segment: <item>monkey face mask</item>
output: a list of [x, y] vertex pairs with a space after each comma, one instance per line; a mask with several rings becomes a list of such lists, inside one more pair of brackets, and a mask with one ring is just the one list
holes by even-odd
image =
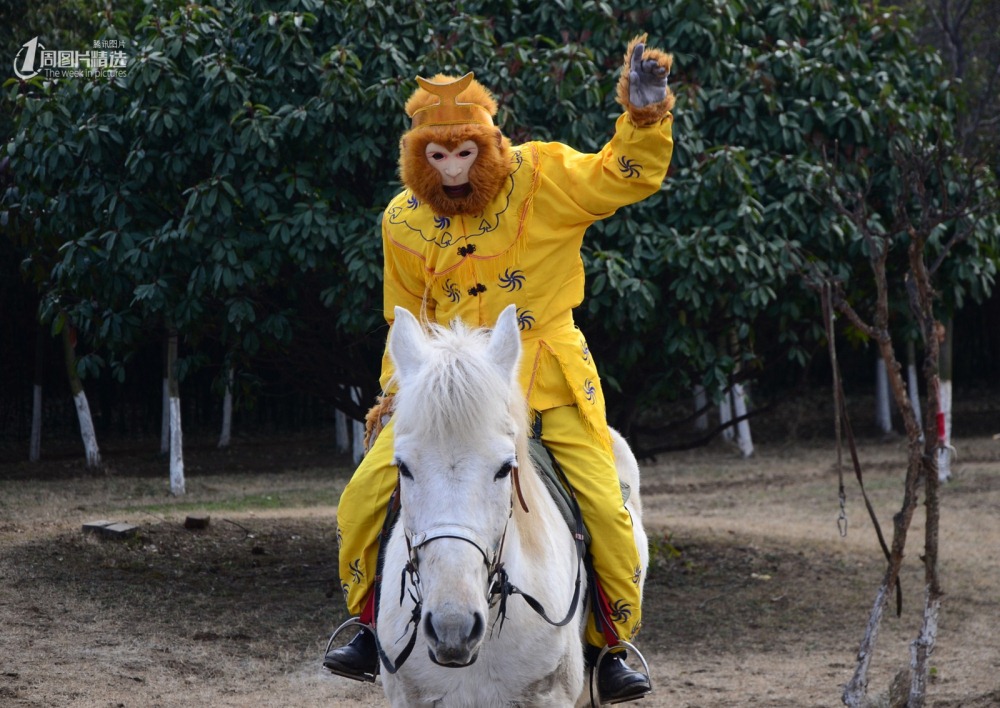
[[441, 175], [442, 189], [446, 196], [453, 198], [467, 197], [473, 191], [469, 182], [471, 169], [475, 163], [479, 150], [478, 146], [473, 140], [466, 140], [453, 150], [447, 148], [434, 142], [428, 144], [425, 150], [425, 155], [430, 165]]
[[475, 215], [483, 212], [486, 206], [500, 191], [510, 171], [510, 143], [493, 124], [492, 115], [496, 113], [496, 104], [491, 95], [468, 74], [457, 81], [440, 75], [433, 82], [418, 78], [419, 88], [406, 103], [406, 110], [413, 120], [413, 128], [402, 137], [400, 153], [400, 174], [404, 183], [420, 201], [427, 204], [439, 215]]

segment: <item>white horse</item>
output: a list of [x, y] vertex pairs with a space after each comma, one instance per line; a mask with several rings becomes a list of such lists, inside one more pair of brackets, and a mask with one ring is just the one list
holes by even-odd
[[[586, 578], [572, 534], [530, 462], [527, 445], [528, 410], [517, 377], [521, 344], [514, 306], [501, 313], [494, 330], [471, 330], [461, 325], [422, 327], [408, 311], [397, 307], [388, 349], [396, 368], [398, 388], [393, 418], [396, 463], [400, 474], [400, 515], [385, 550], [377, 629], [385, 694], [394, 707], [570, 706], [585, 701], [582, 635]], [[613, 432], [619, 473], [632, 489], [629, 502], [644, 572], [649, 553], [641, 521], [638, 465], [621, 436]], [[523, 594], [496, 594], [504, 584]], [[526, 601], [533, 598], [548, 620]]]

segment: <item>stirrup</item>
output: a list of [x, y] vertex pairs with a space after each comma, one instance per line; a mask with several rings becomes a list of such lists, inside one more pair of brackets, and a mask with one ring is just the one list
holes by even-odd
[[[350, 618], [334, 630], [330, 637], [324, 653], [324, 658], [330, 651], [337, 636], [346, 629], [351, 626], [357, 626], [361, 628], [360, 631], [368, 631], [374, 633], [373, 627], [361, 621], [359, 616], [355, 616]], [[375, 673], [364, 672], [357, 674], [350, 674], [332, 669], [324, 664], [324, 668], [332, 674], [346, 678], [360, 681], [374, 683], [379, 672], [378, 668], [382, 665], [379, 661]]]
[[[641, 652], [631, 643], [625, 640], [619, 639], [617, 646], [623, 646], [636, 656], [642, 665], [646, 677], [650, 687], [649, 691], [639, 696], [631, 697], [610, 701], [607, 705], [626, 702], [633, 700], [637, 700], [653, 692], [653, 684], [648, 664]], [[611, 653], [612, 647], [607, 644], [600, 652], [589, 672], [590, 707], [595, 708], [603, 704], [595, 701], [595, 686], [597, 682], [597, 677], [601, 663], [607, 654]]]

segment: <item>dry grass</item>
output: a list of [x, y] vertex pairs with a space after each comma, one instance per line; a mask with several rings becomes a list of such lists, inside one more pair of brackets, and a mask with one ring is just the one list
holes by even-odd
[[[188, 495], [180, 501], [169, 496], [164, 461], [138, 449], [112, 455], [113, 472], [100, 476], [84, 475], [75, 461], [0, 465], [0, 706], [383, 706], [380, 690], [324, 675], [319, 664], [327, 632], [343, 618], [335, 566], [334, 505], [349, 472], [347, 461], [303, 439], [285, 439], [244, 446], [226, 454], [194, 445], [188, 454]], [[855, 485], [848, 477], [849, 535], [841, 539], [835, 521], [838, 510], [832, 446], [767, 444], [749, 461], [723, 446], [668, 457], [644, 468], [643, 495], [654, 552], [640, 644], [653, 664], [656, 693], [641, 704], [650, 707], [837, 706], [884, 566]], [[961, 441], [957, 478], [943, 490], [942, 560], [946, 596], [928, 706], [985, 708], [1000, 702], [1000, 443], [985, 437]], [[917, 512], [904, 577], [904, 615], [885, 621], [872, 676], [871, 695], [882, 701], [892, 676], [908, 662], [908, 644], [917, 633], [923, 591], [919, 558], [923, 522]], [[886, 528], [899, 502], [905, 457], [898, 443], [868, 442], [862, 449], [866, 481]], [[80, 533], [82, 521], [115, 517], [141, 526], [140, 538], [125, 542], [100, 541]], [[187, 531], [182, 524], [185, 515], [201, 508], [213, 517], [207, 531]]]

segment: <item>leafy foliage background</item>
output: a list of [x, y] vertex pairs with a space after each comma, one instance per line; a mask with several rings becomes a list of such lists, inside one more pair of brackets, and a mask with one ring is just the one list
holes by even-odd
[[[407, 124], [401, 107], [419, 75], [472, 71], [498, 95], [500, 127], [514, 140], [559, 140], [582, 150], [596, 150], [609, 138], [619, 109], [611, 98], [626, 43], [639, 31], [676, 56], [671, 83], [677, 95], [674, 164], [659, 194], [593, 227], [585, 242], [589, 297], [577, 317], [601, 363], [617, 424], [626, 426], [638, 412], [686, 395], [696, 383], [717, 394], [735, 377], [781, 382], [809, 363], [823, 336], [816, 297], [801, 284], [804, 269], [815, 267], [847, 284], [858, 304], [872, 297], [862, 241], [829, 204], [830, 192], [873, 176], [869, 201], [887, 224], [900, 189], [894, 178], [894, 149], [933, 145], [945, 159], [930, 188], [959, 189], [966, 167], [953, 131], [957, 101], [936, 54], [920, 47], [902, 16], [866, 2], [728, 0], [606, 3], [591, 0], [427, 2], [210, 0], [201, 4], [80, 1], [37, 5], [1, 36], [9, 56], [35, 33], [50, 47], [85, 49], [94, 36], [127, 41], [128, 75], [114, 79], [7, 82], [5, 92], [8, 175], [2, 203], [6, 234], [40, 296], [40, 317], [55, 332], [72, 324], [87, 346], [78, 368], [93, 379], [106, 370], [123, 382], [137, 353], [175, 329], [185, 338], [182, 375], [223, 361], [236, 365], [249, 401], [262, 365], [295, 372], [286, 379], [359, 415], [374, 395], [382, 346], [380, 213], [397, 188], [397, 143]], [[942, 314], [988, 295], [995, 279], [1000, 238], [995, 217], [984, 219], [942, 272]], [[997, 194], [992, 172], [978, 172], [984, 201]], [[905, 290], [899, 282], [898, 330], [906, 331]], [[341, 392], [344, 384], [364, 389], [360, 406]], [[907, 235], [895, 236], [904, 257]]]

